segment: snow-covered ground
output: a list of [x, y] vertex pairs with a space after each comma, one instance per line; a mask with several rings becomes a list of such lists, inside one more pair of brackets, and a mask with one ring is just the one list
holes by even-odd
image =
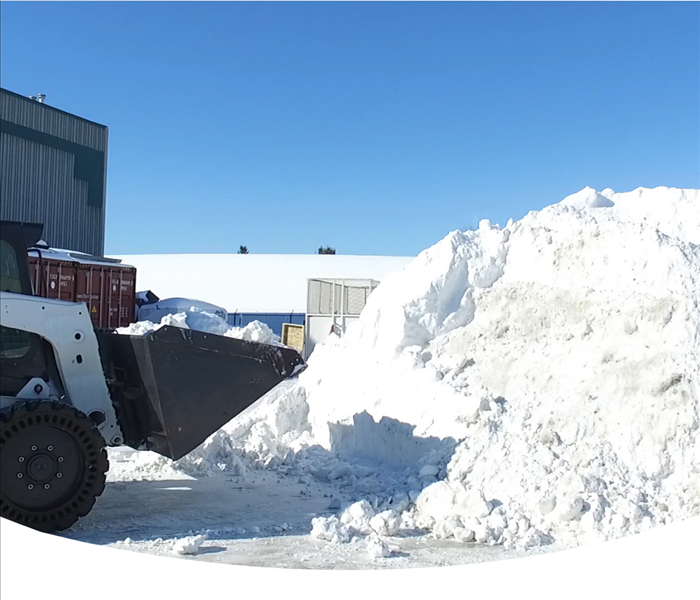
[[[396, 273], [387, 275], [347, 334], [316, 348], [300, 378], [278, 387], [176, 464], [151, 453], [112, 450], [108, 487], [91, 514], [63, 536], [143, 552], [242, 564], [321, 568], [381, 568], [465, 563], [519, 556], [613, 539], [700, 515], [700, 191], [667, 188], [641, 189], [621, 194], [587, 188], [555, 205], [500, 228], [484, 220], [476, 231], [453, 232]], [[200, 314], [186, 326], [208, 327]]]
[[[338, 512], [337, 506], [349, 503], [352, 495], [332, 482], [291, 473], [283, 468], [251, 470], [243, 474], [225, 472], [193, 477], [165, 466], [157, 473], [153, 466], [128, 448], [109, 452], [113, 471], [105, 491], [91, 513], [62, 536], [120, 549], [176, 558], [186, 556], [199, 561], [244, 565], [310, 569], [379, 569], [454, 565], [525, 556], [526, 551], [474, 545], [468, 548], [454, 540], [437, 540], [416, 529], [405, 529], [379, 539], [358, 538], [343, 544], [332, 544], [309, 534], [313, 518], [328, 518]], [[537, 553], [556, 550], [556, 545], [540, 548]]]
[[[32, 598], [74, 599], [77, 590], [103, 590], [102, 595], [121, 597], [135, 586], [140, 597], [197, 598], [250, 592], [269, 598], [355, 600], [360, 595], [418, 598], [454, 594], [456, 590], [466, 590], [470, 596], [497, 599], [532, 597], [545, 600], [604, 598], [686, 598], [697, 588], [696, 576], [700, 534], [700, 517], [615, 541], [508, 561], [487, 561], [477, 564], [428, 569], [336, 569], [284, 568], [262, 569], [239, 565], [215, 564], [215, 556], [223, 556], [226, 549], [209, 541], [203, 542], [198, 555], [183, 555], [181, 560], [83, 543], [39, 533], [11, 522], [4, 522], [0, 531], [2, 573], [0, 595], [5, 600]], [[299, 549], [289, 537], [287, 546], [276, 539], [258, 546], [257, 560], [269, 564], [282, 564]], [[244, 544], [240, 557], [252, 563], [256, 555]], [[67, 564], [79, 569], [79, 577], [66, 577]], [[41, 574], [37, 577], [36, 565], [41, 565]], [[320, 552], [313, 556], [320, 563]]]

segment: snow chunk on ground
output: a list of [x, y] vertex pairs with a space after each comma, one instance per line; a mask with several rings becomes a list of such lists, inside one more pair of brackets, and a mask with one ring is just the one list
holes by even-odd
[[347, 525], [350, 530], [357, 533], [366, 535], [371, 533], [370, 521], [375, 515], [375, 511], [368, 501], [362, 500], [351, 505], [343, 512], [340, 518], [341, 523]]
[[378, 536], [393, 536], [398, 532], [401, 526], [401, 517], [395, 510], [387, 510], [379, 513], [372, 517], [369, 522], [369, 526]]
[[352, 540], [352, 535], [350, 527], [339, 520], [337, 516], [327, 517], [317, 517], [312, 520], [312, 529], [310, 535], [316, 538], [338, 544], [343, 543], [348, 543]]
[[400, 515], [395, 510], [387, 510], [376, 514], [374, 509], [368, 501], [362, 500], [347, 507], [340, 516], [320, 517], [312, 519], [312, 527], [311, 536], [337, 544], [364, 543], [368, 553], [372, 559], [387, 558], [396, 551], [396, 547], [388, 543], [386, 538], [395, 534], [399, 531], [402, 520]]
[[207, 538], [207, 535], [197, 535], [195, 536], [189, 536], [176, 540], [173, 546], [173, 552], [182, 555], [192, 555], [197, 553], [200, 547]]
[[397, 550], [396, 546], [390, 544], [384, 539], [376, 535], [372, 534], [366, 540], [367, 551], [370, 557], [375, 560], [377, 559], [390, 557]]

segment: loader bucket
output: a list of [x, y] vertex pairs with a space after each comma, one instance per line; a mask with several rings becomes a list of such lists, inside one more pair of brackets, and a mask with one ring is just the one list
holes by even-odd
[[144, 336], [122, 335], [97, 331], [103, 365], [126, 444], [137, 449], [148, 449], [175, 460], [190, 452], [210, 435], [284, 380], [301, 372], [307, 366], [294, 349], [239, 340], [188, 329], [166, 326]]

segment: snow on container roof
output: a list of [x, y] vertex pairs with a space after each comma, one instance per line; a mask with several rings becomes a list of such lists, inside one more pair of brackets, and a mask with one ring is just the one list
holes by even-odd
[[160, 255], [138, 255], [116, 256], [137, 268], [137, 288], [141, 290], [150, 289], [160, 297], [185, 297], [196, 298], [225, 308], [230, 312], [306, 312], [307, 279], [373, 279], [381, 281], [388, 274], [403, 269], [414, 257], [322, 255], [238, 254], [164, 254]]
[[29, 255], [55, 260], [67, 262], [77, 262], [83, 264], [90, 264], [106, 266], [133, 267], [133, 265], [123, 263], [121, 259], [114, 258], [100, 257], [77, 251], [38, 245], [28, 249]]

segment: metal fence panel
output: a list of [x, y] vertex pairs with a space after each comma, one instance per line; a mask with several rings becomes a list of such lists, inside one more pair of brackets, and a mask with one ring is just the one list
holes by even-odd
[[350, 323], [358, 319], [372, 291], [379, 285], [378, 281], [370, 279], [309, 279], [307, 290], [307, 312], [306, 325], [305, 356], [309, 356], [317, 343], [323, 343], [332, 332], [342, 335]]
[[379, 285], [379, 281], [368, 279], [309, 279], [307, 291], [307, 314], [326, 315], [359, 315], [364, 307], [371, 292]]

